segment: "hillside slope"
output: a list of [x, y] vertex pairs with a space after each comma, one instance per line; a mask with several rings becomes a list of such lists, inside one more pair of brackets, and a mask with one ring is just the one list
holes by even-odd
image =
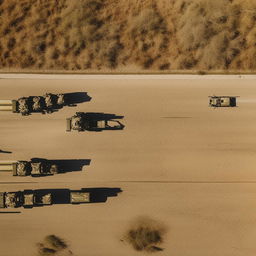
[[110, 71], [133, 72], [147, 70], [151, 71], [196, 70], [245, 70], [256, 70], [256, 1], [244, 0], [103, 0], [0, 0], [0, 67], [1, 71], [22, 70], [99, 71]]

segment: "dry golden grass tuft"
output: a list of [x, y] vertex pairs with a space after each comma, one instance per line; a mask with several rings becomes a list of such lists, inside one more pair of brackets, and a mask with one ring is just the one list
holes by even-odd
[[130, 66], [130, 71], [148, 70], [153, 71], [170, 70], [199, 70], [203, 71], [214, 70], [233, 70], [256, 71], [256, 2], [249, 0], [159, 0], [58, 0], [0, 0], [0, 70], [13, 70], [17, 69], [28, 70], [93, 71], [124, 70]]
[[130, 244], [136, 251], [153, 252], [163, 251], [163, 248], [159, 246], [163, 243], [165, 232], [166, 234], [166, 228], [163, 224], [156, 221], [148, 217], [143, 216], [138, 218], [132, 223], [130, 227], [127, 231], [125, 235], [124, 240]]
[[49, 235], [45, 237], [43, 241], [37, 244], [38, 254], [36, 255], [41, 256], [68, 256], [73, 255], [73, 254], [66, 242], [61, 238], [55, 235]]

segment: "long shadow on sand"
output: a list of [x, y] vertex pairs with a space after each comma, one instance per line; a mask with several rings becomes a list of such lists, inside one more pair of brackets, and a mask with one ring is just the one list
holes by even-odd
[[83, 167], [85, 166], [89, 166], [91, 162], [91, 159], [56, 159], [52, 160], [41, 158], [32, 158], [31, 161], [34, 162], [40, 162], [51, 165], [57, 165], [58, 167], [58, 173], [65, 173], [69, 172], [82, 171]]
[[[125, 117], [119, 115], [103, 113], [99, 112], [100, 113], [94, 112], [85, 112], [87, 113], [81, 112], [77, 112], [76, 115], [81, 117], [82, 119], [80, 126], [79, 131], [88, 131], [101, 132], [105, 130], [122, 130], [126, 127], [117, 119], [122, 119]], [[73, 128], [69, 128], [71, 127], [71, 119], [66, 119], [70, 121], [68, 121], [67, 131], [69, 131]]]
[[90, 101], [91, 99], [91, 97], [86, 93], [88, 92], [74, 92], [72, 93], [66, 93], [64, 94], [65, 102], [67, 102], [63, 105], [66, 106], [76, 106], [76, 104], [78, 104]]
[[97, 121], [109, 121], [115, 119], [122, 119], [125, 117], [123, 116], [119, 116], [119, 115], [104, 113], [100, 112], [96, 113], [98, 112], [87, 112], [86, 114], [85, 112], [85, 117], [89, 119], [91, 119]]
[[11, 154], [13, 152], [10, 151], [0, 150], [0, 154], [1, 153]]
[[86, 202], [86, 204], [95, 203], [103, 203], [107, 201], [108, 197], [115, 197], [119, 195], [117, 194], [123, 191], [119, 188], [107, 188], [103, 187], [105, 188], [83, 188], [80, 190], [60, 189], [42, 189], [34, 190], [34, 193], [39, 194], [37, 195], [51, 193], [52, 197], [52, 204], [70, 204], [71, 198], [70, 199], [71, 192], [83, 192], [90, 193], [90, 202]]

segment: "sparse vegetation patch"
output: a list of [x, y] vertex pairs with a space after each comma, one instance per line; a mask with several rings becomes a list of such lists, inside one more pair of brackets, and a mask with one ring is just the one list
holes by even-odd
[[73, 254], [66, 242], [61, 238], [55, 235], [49, 235], [45, 237], [43, 241], [37, 244], [37, 246], [38, 256], [68, 256], [73, 255]]
[[147, 217], [140, 217], [133, 222], [131, 226], [126, 233], [125, 236], [124, 240], [130, 244], [136, 251], [155, 252], [165, 250], [160, 246], [163, 242], [165, 233], [166, 233], [166, 228], [160, 223], [154, 220]]

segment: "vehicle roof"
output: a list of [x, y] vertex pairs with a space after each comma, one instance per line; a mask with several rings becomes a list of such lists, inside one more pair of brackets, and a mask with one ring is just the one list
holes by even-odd
[[207, 97], [214, 98], [235, 98], [240, 96], [209, 96]]
[[5, 193], [4, 192], [0, 192], [0, 208], [5, 208], [4, 195]]
[[34, 198], [33, 194], [25, 194], [24, 197], [24, 204], [27, 205], [33, 205], [33, 198]]
[[80, 203], [85, 202], [90, 202], [90, 193], [86, 192], [76, 191], [72, 191], [71, 194], [71, 203], [75, 203], [75, 202], [79, 203], [80, 201]]

